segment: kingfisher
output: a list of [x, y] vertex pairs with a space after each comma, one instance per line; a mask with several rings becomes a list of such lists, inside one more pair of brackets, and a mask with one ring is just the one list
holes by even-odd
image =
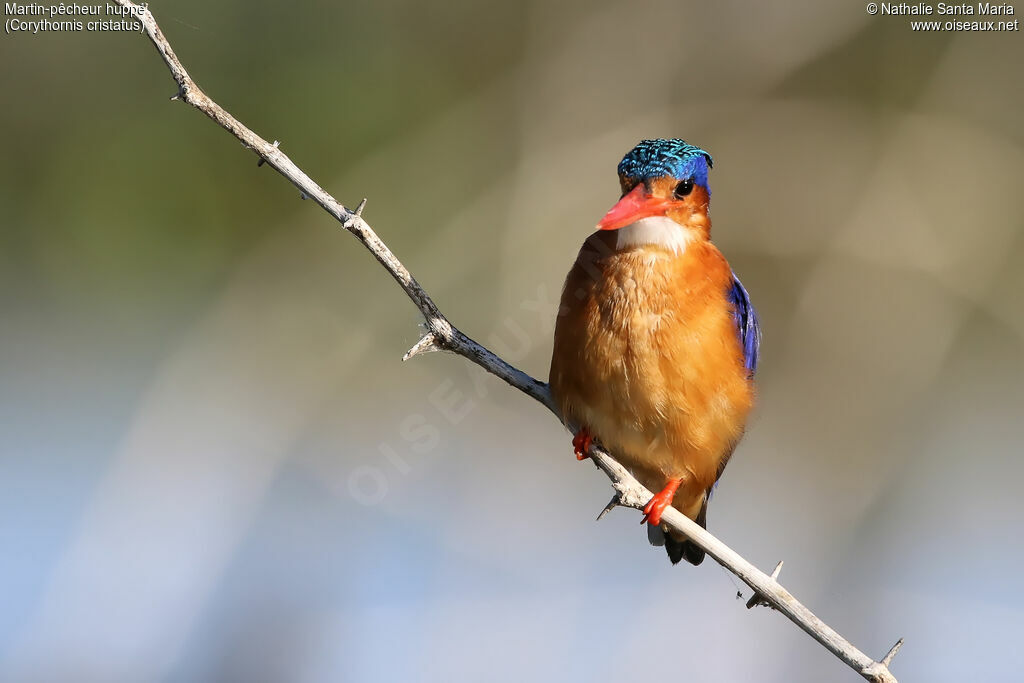
[[704, 551], [660, 522], [669, 504], [705, 528], [710, 495], [742, 436], [755, 398], [754, 378], [761, 340], [760, 325], [749, 295], [710, 236], [708, 175], [713, 163], [710, 153], [681, 139], [653, 139], [639, 142], [617, 165], [622, 197], [604, 216], [583, 245], [565, 281], [555, 331], [549, 383], [564, 424], [574, 433], [573, 446], [578, 459], [585, 459], [593, 441], [601, 444], [647, 488], [657, 492], [643, 510], [651, 544], [664, 546], [673, 565], [684, 559], [696, 566], [704, 560]]

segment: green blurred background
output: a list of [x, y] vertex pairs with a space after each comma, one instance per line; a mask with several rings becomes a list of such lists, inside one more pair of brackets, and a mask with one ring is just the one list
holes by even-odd
[[[842, 681], [858, 677], [776, 613], [743, 610], [738, 581], [713, 564], [672, 568], [625, 510], [593, 523], [610, 492], [604, 476], [573, 458], [568, 435], [540, 406], [448, 355], [399, 360], [418, 335], [418, 314], [376, 262], [328, 216], [201, 114], [168, 100], [175, 87], [148, 40], [132, 33], [51, 33], [0, 37], [0, 127], [4, 133], [0, 188], [0, 681], [584, 681], [658, 677], [702, 681]], [[1021, 33], [915, 33], [907, 17], [869, 16], [861, 2], [469, 2], [279, 3], [259, 1], [153, 3], [152, 10], [187, 68], [207, 92], [349, 206], [368, 196], [365, 216], [458, 326], [535, 376], [546, 377], [557, 295], [578, 246], [618, 195], [614, 165], [640, 137], [681, 136], [713, 152], [714, 237], [752, 294], [765, 327], [759, 409], [711, 507], [709, 529], [766, 570], [784, 558], [783, 583], [836, 629], [877, 658], [901, 635], [908, 641], [892, 668], [902, 681], [1020, 680], [1024, 601], [1019, 586], [1024, 389], [1024, 257]]]

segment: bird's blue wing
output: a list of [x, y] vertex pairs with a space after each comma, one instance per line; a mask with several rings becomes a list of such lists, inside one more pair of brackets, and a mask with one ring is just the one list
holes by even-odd
[[726, 295], [733, 306], [733, 315], [743, 352], [745, 367], [748, 371], [749, 377], [753, 377], [757, 367], [761, 337], [761, 333], [756, 312], [745, 289], [734, 273], [732, 283]]

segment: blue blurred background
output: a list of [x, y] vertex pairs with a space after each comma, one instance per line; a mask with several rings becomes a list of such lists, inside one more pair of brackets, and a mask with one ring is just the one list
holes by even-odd
[[[750, 591], [715, 564], [672, 567], [625, 509], [593, 522], [611, 492], [603, 475], [572, 457], [569, 435], [540, 406], [454, 357], [437, 354], [399, 362], [419, 334], [417, 312], [374, 260], [329, 217], [202, 115], [168, 99], [175, 87], [147, 39], [132, 33], [51, 33], [0, 37], [3, 153], [0, 180], [0, 681], [584, 681], [651, 678], [703, 681], [854, 681], [858, 677], [779, 615], [742, 606]], [[751, 292], [765, 325], [759, 408], [710, 508], [709, 529], [766, 571], [784, 558], [783, 584], [856, 645], [879, 658], [900, 635], [908, 639], [892, 670], [905, 681], [1020, 681], [1024, 604], [1020, 581], [1024, 423], [1024, 204], [1020, 33], [913, 33], [906, 17], [870, 17], [860, 2], [461, 2], [287, 3], [230, 1], [153, 4], [157, 19], [200, 86], [348, 205], [369, 196], [366, 217], [458, 326], [535, 376], [546, 377], [557, 294], [580, 243], [618, 195], [614, 164], [640, 137], [681, 136], [713, 152], [714, 237]]]

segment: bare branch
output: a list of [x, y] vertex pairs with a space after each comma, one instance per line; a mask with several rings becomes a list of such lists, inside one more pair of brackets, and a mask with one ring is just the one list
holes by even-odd
[[[463, 356], [539, 402], [560, 418], [548, 386], [514, 367], [454, 327], [441, 312], [431, 298], [361, 216], [365, 198], [354, 211], [343, 206], [296, 166], [281, 150], [277, 141], [271, 144], [246, 127], [207, 96], [189, 76], [150, 12], [143, 6], [124, 0], [115, 0], [118, 5], [134, 10], [179, 88], [178, 94], [171, 99], [180, 99], [199, 110], [233, 135], [247, 148], [255, 151], [262, 161], [274, 168], [299, 189], [303, 198], [311, 198], [355, 236], [391, 275], [423, 315], [428, 332], [405, 355], [405, 360], [427, 351], [446, 350]], [[902, 638], [879, 663], [863, 653], [807, 609], [775, 580], [782, 565], [781, 561], [772, 576], [766, 575], [686, 516], [670, 507], [663, 513], [662, 522], [687, 537], [754, 590], [756, 599], [777, 609], [822, 645], [866, 679], [878, 683], [897, 683], [887, 666], [902, 644]], [[615, 495], [602, 514], [617, 506], [641, 509], [653, 496], [625, 468], [599, 447], [593, 445], [588, 453], [592, 460], [611, 480]]]
[[[763, 605], [774, 608], [760, 593], [755, 592], [746, 604], [747, 610], [759, 605]], [[777, 581], [779, 575], [784, 563], [781, 559], [771, 573], [770, 578]]]
[[[261, 167], [266, 161], [262, 156], [257, 163], [257, 167]], [[280, 143], [277, 139], [273, 143], [273, 147], [275, 148], [279, 147]], [[359, 211], [357, 208], [357, 214]], [[171, 99], [176, 99], [175, 97]], [[365, 204], [365, 198], [364, 201]]]

